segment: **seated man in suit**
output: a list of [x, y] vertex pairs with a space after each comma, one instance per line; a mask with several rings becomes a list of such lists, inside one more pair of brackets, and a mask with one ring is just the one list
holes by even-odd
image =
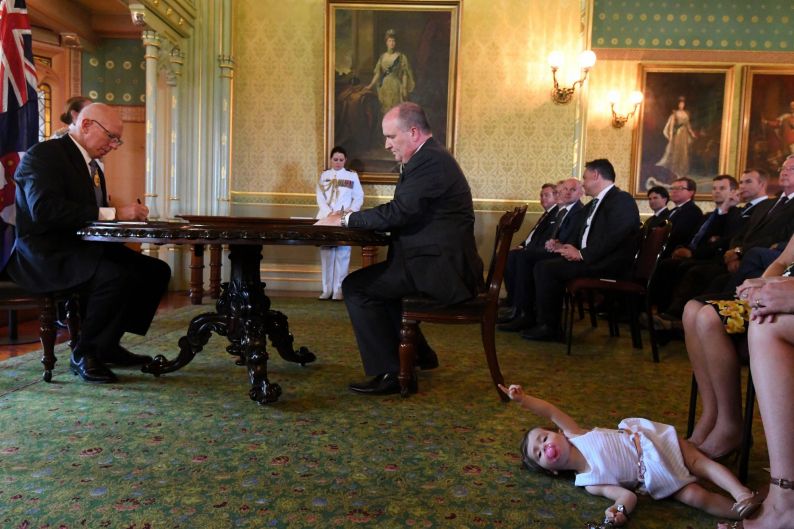
[[535, 247], [542, 247], [551, 235], [552, 220], [556, 218], [557, 204], [557, 185], [549, 183], [544, 183], [541, 188], [539, 196], [539, 201], [544, 211], [535, 223], [524, 240], [509, 252], [504, 274], [504, 282], [506, 293], [504, 304], [511, 314], [506, 320], [512, 319], [515, 315], [514, 298], [514, 289], [517, 261], [520, 257], [521, 253]]
[[566, 281], [578, 277], [621, 277], [630, 269], [637, 247], [640, 220], [637, 204], [631, 195], [615, 186], [615, 173], [612, 164], [607, 159], [596, 159], [585, 164], [583, 186], [586, 194], [594, 198], [580, 211], [583, 221], [572, 243], [561, 244], [555, 251], [559, 257], [538, 262], [534, 268], [535, 303], [537, 322], [535, 326], [522, 332], [521, 337], [532, 340], [556, 340], [560, 335], [560, 323], [562, 303]]
[[713, 178], [712, 193], [715, 209], [706, 216], [700, 227], [687, 244], [672, 248], [668, 257], [661, 260], [656, 270], [652, 287], [652, 297], [654, 304], [663, 309], [670, 303], [671, 295], [676, 283], [689, 268], [696, 265], [703, 260], [708, 260], [725, 251], [727, 242], [741, 225], [741, 215], [737, 213], [736, 205], [740, 199], [737, 180], [730, 175], [724, 174]]
[[65, 136], [37, 144], [26, 153], [15, 173], [16, 189], [17, 239], [7, 272], [15, 282], [32, 292], [41, 293], [75, 290], [81, 294], [82, 319], [79, 339], [70, 359], [71, 370], [87, 382], [103, 383], [117, 381], [116, 375], [104, 364], [135, 365], [150, 362], [151, 357], [132, 354], [118, 344], [124, 332], [146, 334], [170, 278], [170, 269], [165, 262], [137, 253], [121, 244], [82, 241], [76, 234], [77, 229], [95, 220], [146, 220], [148, 207], [136, 204], [114, 208], [108, 207], [105, 178], [96, 161], [122, 146], [123, 123], [115, 110], [103, 104], [95, 103], [84, 108]]
[[[336, 225], [390, 231], [391, 237], [387, 260], [356, 271], [347, 276], [341, 286], [366, 373], [374, 378], [365, 382], [349, 384], [350, 391], [365, 394], [387, 394], [400, 392], [398, 353], [402, 298], [412, 294], [428, 295], [442, 305], [450, 305], [470, 299], [484, 289], [483, 264], [477, 252], [474, 236], [474, 215], [471, 191], [464, 174], [450, 153], [434, 138], [425, 114], [418, 104], [405, 102], [388, 111], [381, 122], [386, 146], [401, 165], [401, 173], [392, 200], [375, 208], [345, 214], [333, 213], [315, 224]], [[438, 366], [435, 354], [420, 337], [417, 363], [422, 370]]]
[[535, 264], [540, 261], [556, 257], [554, 249], [560, 245], [567, 243], [578, 230], [578, 220], [583, 206], [580, 200], [583, 194], [581, 182], [573, 178], [560, 181], [557, 187], [557, 212], [549, 224], [549, 228], [545, 243], [533, 246], [518, 254], [516, 261], [516, 272], [514, 278], [514, 306], [516, 310], [514, 317], [510, 320], [498, 326], [499, 331], [517, 332], [533, 326], [535, 321], [534, 308], [534, 291], [533, 272]]
[[[794, 157], [788, 162], [789, 170], [785, 165], [781, 169], [779, 182], [784, 192], [779, 199], [763, 199], [764, 195], [748, 203], [742, 212], [742, 216], [746, 217], [741, 228], [727, 244], [728, 249], [718, 255], [714, 259], [690, 268], [677, 284], [671, 302], [660, 319], [671, 321], [679, 319], [688, 300], [700, 294], [726, 292], [731, 275], [738, 271], [742, 255], [754, 247], [770, 248], [780, 241], [788, 240], [794, 232], [794, 200], [788, 200], [788, 196], [794, 196], [794, 176], [789, 180], [790, 171], [794, 169]], [[761, 170], [750, 169], [742, 176], [758, 174], [761, 179]]]
[[702, 210], [696, 205], [693, 199], [697, 189], [695, 181], [690, 178], [679, 178], [674, 180], [669, 190], [674, 207], [670, 211], [668, 219], [672, 224], [672, 228], [664, 255], [665, 257], [670, 255], [674, 248], [688, 244], [699, 228], [703, 220]]
[[662, 186], [652, 186], [647, 192], [648, 204], [653, 213], [643, 224], [643, 229], [648, 229], [660, 226], [669, 216], [670, 211], [667, 207], [670, 197], [666, 188]]

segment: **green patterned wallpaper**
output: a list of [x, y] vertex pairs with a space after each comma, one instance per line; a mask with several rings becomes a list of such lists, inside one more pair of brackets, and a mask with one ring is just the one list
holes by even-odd
[[144, 54], [145, 50], [140, 39], [107, 39], [102, 41], [93, 53], [83, 53], [82, 60], [82, 93], [98, 102], [102, 102], [113, 105], [145, 105], [145, 67]]
[[762, 0], [746, 1], [720, 0], [594, 0], [592, 42], [593, 48], [624, 48], [788, 52], [794, 51], [794, 0]]

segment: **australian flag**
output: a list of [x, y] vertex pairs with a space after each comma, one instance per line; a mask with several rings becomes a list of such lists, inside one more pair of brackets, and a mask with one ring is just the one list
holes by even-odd
[[0, 271], [4, 267], [13, 247], [15, 216], [15, 187], [13, 176], [20, 159], [28, 149], [38, 141], [39, 120], [36, 71], [33, 60], [31, 31], [29, 23], [25, 0], [0, 0], [0, 105], [0, 158], [3, 168], [3, 173], [0, 177]]

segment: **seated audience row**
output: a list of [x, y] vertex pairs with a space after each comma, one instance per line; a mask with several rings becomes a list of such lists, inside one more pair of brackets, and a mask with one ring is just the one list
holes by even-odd
[[700, 294], [711, 293], [731, 293], [745, 279], [759, 276], [768, 264], [774, 260], [794, 231], [794, 206], [789, 199], [794, 197], [794, 156], [790, 156], [781, 168], [779, 182], [782, 192], [779, 198], [768, 198], [766, 194], [767, 176], [763, 170], [749, 169], [744, 172], [740, 181], [738, 199], [745, 205], [735, 206], [736, 198], [719, 196], [723, 185], [717, 179], [727, 180], [727, 175], [717, 177], [713, 191], [717, 216], [713, 213], [705, 218], [704, 223], [687, 248], [674, 248], [670, 258], [661, 262], [654, 283], [654, 296], [660, 315], [656, 320], [657, 325], [666, 328], [673, 322], [681, 319], [686, 302]]
[[[554, 340], [560, 337], [560, 315], [565, 283], [575, 277], [620, 277], [628, 268], [637, 250], [637, 236], [640, 226], [639, 213], [636, 203], [630, 194], [615, 187], [615, 173], [612, 164], [607, 159], [597, 159], [586, 164], [581, 186], [575, 178], [563, 181], [557, 186], [557, 212], [554, 225], [549, 224], [543, 234], [548, 239], [540, 247], [539, 242], [514, 251], [508, 282], [511, 302], [513, 306], [511, 319], [499, 327], [505, 331], [520, 331], [522, 337], [531, 340]], [[593, 199], [583, 207], [580, 200], [582, 190]]]

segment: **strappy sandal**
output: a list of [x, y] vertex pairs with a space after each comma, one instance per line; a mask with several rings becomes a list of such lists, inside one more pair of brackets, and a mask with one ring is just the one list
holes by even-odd
[[782, 478], [778, 478], [770, 477], [770, 484], [775, 485], [783, 489], [794, 490], [794, 481]]
[[743, 520], [750, 516], [758, 510], [763, 502], [763, 498], [754, 490], [751, 495], [738, 502], [734, 503], [731, 510], [735, 513], [740, 520]]

